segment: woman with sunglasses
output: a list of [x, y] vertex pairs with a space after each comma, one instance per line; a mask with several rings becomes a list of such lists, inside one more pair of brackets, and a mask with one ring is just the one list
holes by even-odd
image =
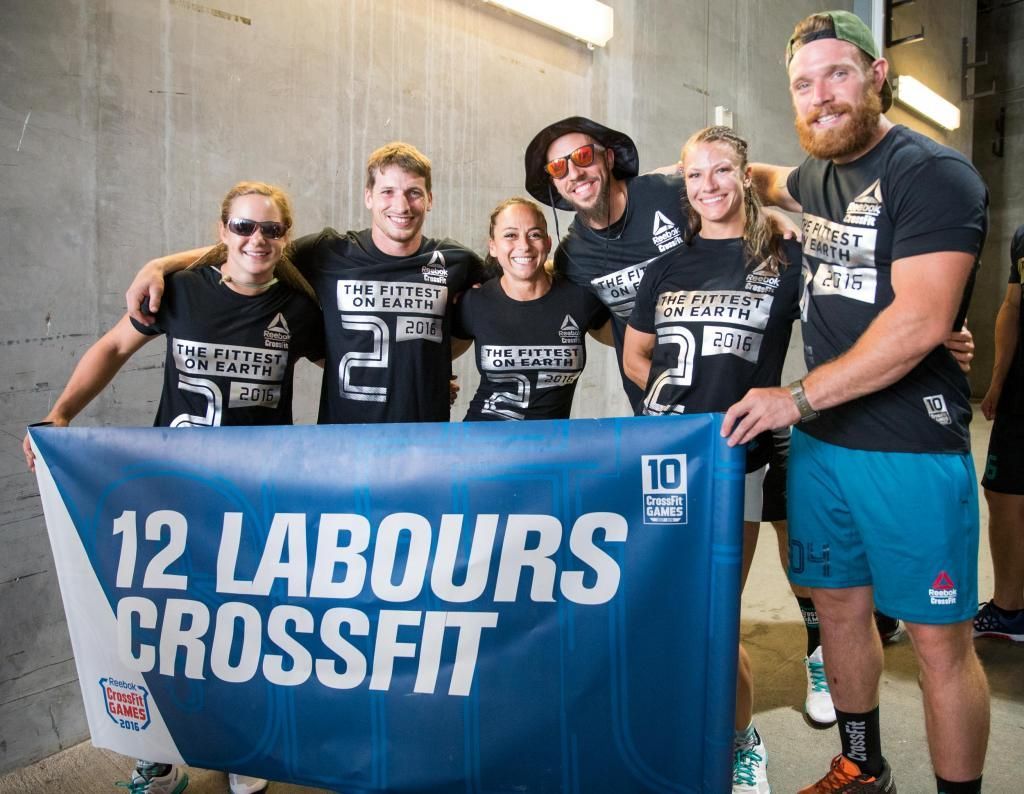
[[[235, 184], [222, 201], [219, 229], [220, 243], [190, 268], [169, 277], [155, 324], [146, 327], [125, 316], [82, 356], [65, 388], [44, 421], [65, 427], [96, 397], [134, 353], [161, 333], [167, 337], [163, 388], [154, 426], [173, 427], [248, 425], [286, 425], [292, 423], [292, 372], [300, 356], [319, 363], [324, 358], [322, 317], [310, 287], [283, 255], [293, 221], [289, 200], [280, 189], [257, 181]], [[122, 784], [136, 794], [180, 794], [188, 785], [188, 773], [173, 764], [138, 760], [132, 781]], [[250, 794], [266, 789], [265, 779], [230, 773], [229, 782], [232, 794]], [[34, 470], [34, 458], [27, 435], [22, 445], [29, 468]]]
[[592, 293], [563, 279], [553, 277], [546, 264], [552, 243], [541, 207], [526, 198], [514, 197], [499, 203], [490, 216], [487, 268], [497, 275], [478, 289], [467, 291], [456, 306], [453, 334], [458, 338], [475, 340], [476, 363], [481, 379], [464, 421], [484, 421], [568, 418], [577, 382], [586, 362], [586, 332], [611, 345], [609, 312]]
[[[774, 235], [752, 190], [746, 142], [727, 127], [709, 127], [693, 135], [683, 146], [681, 167], [689, 204], [690, 224], [685, 243], [670, 255], [649, 265], [640, 285], [624, 342], [624, 367], [628, 376], [645, 390], [641, 413], [652, 415], [724, 411], [752, 387], [779, 384], [793, 321], [798, 317], [800, 244]], [[739, 654], [735, 724], [733, 793], [769, 793], [764, 745], [752, 724], [753, 682], [749, 659], [741, 644]], [[741, 582], [745, 582], [753, 555], [762, 508], [762, 482], [772, 442], [770, 431], [748, 446], [744, 514], [744, 547]]]

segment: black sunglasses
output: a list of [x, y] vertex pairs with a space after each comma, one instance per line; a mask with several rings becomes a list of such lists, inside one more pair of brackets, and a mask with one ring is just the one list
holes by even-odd
[[259, 229], [263, 237], [267, 239], [280, 239], [288, 233], [288, 226], [279, 222], [261, 222], [243, 218], [230, 218], [226, 224], [228, 230], [239, 236], [250, 237]]

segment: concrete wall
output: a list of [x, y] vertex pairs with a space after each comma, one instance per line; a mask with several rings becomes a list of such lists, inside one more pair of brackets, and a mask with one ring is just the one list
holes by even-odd
[[906, 109], [897, 102], [887, 114], [892, 121], [912, 128], [971, 157], [973, 133], [973, 107], [971, 102], [961, 102], [961, 40], [966, 36], [969, 40], [972, 54], [975, 36], [976, 2], [918, 2], [894, 9], [892, 35], [895, 40], [924, 30], [925, 39], [920, 42], [902, 44], [888, 49], [885, 54], [890, 63], [890, 80], [902, 74], [914, 76], [961, 109], [961, 125], [956, 131], [948, 131]]
[[[0, 772], [22, 765], [86, 737], [75, 672], [33, 477], [25, 472], [19, 445], [26, 424], [44, 416], [81, 352], [122, 314], [124, 289], [137, 267], [154, 255], [212, 241], [218, 201], [233, 181], [252, 177], [285, 185], [293, 195], [300, 234], [329, 224], [341, 229], [363, 227], [362, 162], [374, 147], [397, 137], [414, 143], [434, 158], [434, 206], [427, 233], [453, 236], [482, 251], [489, 209], [502, 197], [523, 192], [522, 150], [539, 127], [569, 114], [591, 115], [635, 136], [644, 169], [675, 161], [685, 135], [712, 120], [715, 105], [728, 105], [758, 160], [799, 162], [781, 56], [783, 44], [795, 21], [810, 11], [853, 3], [794, 0], [615, 0], [616, 34], [606, 49], [593, 50], [475, 0], [96, 0], [4, 0], [0, 18], [0, 263], [3, 328], [0, 363], [0, 420], [7, 442], [2, 460], [0, 599]], [[79, 423], [147, 425], [155, 412], [163, 355], [155, 343], [136, 356]], [[613, 358], [597, 349], [580, 388], [580, 415], [625, 414]], [[312, 416], [314, 376], [304, 371], [300, 416]], [[468, 356], [457, 368], [466, 395], [477, 381]], [[944, 2], [943, 39], [951, 38], [957, 17]], [[943, 44], [925, 68], [953, 60]], [[918, 51], [928, 52], [939, 40], [932, 36]]]
[[[977, 68], [976, 89], [981, 91], [990, 89], [995, 79], [996, 94], [975, 100], [974, 160], [990, 190], [990, 226], [971, 314], [974, 331], [978, 341], [978, 351], [972, 378], [975, 395], [982, 396], [988, 388], [994, 356], [993, 331], [996, 312], [1005, 294], [1009, 264], [1009, 246], [1015, 229], [1024, 222], [1024, 4], [1007, 5], [999, 0], [984, 4], [992, 9], [978, 15], [977, 57], [971, 52], [971, 60], [981, 60], [987, 53], [988, 65]], [[1005, 108], [1005, 133], [1002, 158], [994, 155], [993, 148], [997, 141], [996, 120]]]

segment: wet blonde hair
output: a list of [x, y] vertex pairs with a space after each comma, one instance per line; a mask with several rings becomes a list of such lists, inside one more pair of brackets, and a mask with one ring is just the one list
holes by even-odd
[[[221, 223], [226, 225], [230, 217], [232, 203], [237, 198], [247, 195], [260, 195], [271, 199], [277, 208], [287, 229], [290, 230], [293, 224], [293, 215], [290, 201], [287, 195], [282, 189], [266, 183], [254, 181], [242, 181], [233, 186], [222, 200], [220, 216]], [[317, 302], [314, 290], [291, 261], [287, 248], [275, 268], [275, 274], [280, 281], [293, 290], [305, 294]], [[217, 243], [213, 248], [186, 268], [191, 269], [208, 266], [220, 267], [227, 261], [227, 247], [222, 243]]]
[[[743, 234], [745, 253], [751, 267], [755, 267], [762, 262], [766, 262], [770, 270], [776, 273], [787, 265], [781, 238], [776, 234], [772, 224], [762, 211], [762, 206], [751, 184], [743, 184], [745, 221]], [[748, 143], [731, 128], [723, 126], [709, 126], [693, 134], [683, 145], [680, 158], [681, 167], [689, 150], [702, 143], [726, 143], [735, 152], [740, 170], [745, 173], [748, 166]], [[689, 224], [685, 237], [687, 244], [691, 244], [694, 237], [701, 229], [702, 218], [693, 207], [688, 206]]]

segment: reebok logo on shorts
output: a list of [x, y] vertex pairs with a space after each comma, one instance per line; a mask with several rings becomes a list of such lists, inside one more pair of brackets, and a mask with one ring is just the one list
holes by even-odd
[[949, 605], [956, 604], [957, 600], [957, 591], [955, 586], [948, 574], [944, 571], [940, 571], [929, 590], [930, 602], [933, 605]]

